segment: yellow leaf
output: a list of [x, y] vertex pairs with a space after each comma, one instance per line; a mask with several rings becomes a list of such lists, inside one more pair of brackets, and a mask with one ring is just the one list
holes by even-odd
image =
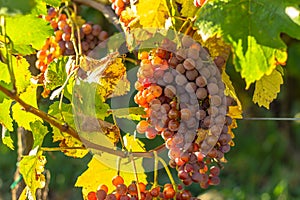
[[140, 17], [140, 23], [143, 27], [148, 28], [146, 27], [163, 28], [165, 27], [165, 22], [168, 18], [169, 17], [169, 13], [166, 2], [165, 0], [155, 0], [157, 1], [149, 0], [139, 0], [138, 4], [137, 5], [137, 13]]
[[126, 77], [126, 68], [123, 62], [123, 58], [116, 58], [116, 54], [111, 54], [106, 57], [100, 60], [98, 60], [86, 57], [82, 58], [80, 67], [85, 70], [88, 71], [86, 79], [89, 82], [95, 82], [99, 84], [99, 87], [97, 88], [97, 92], [101, 97], [105, 99], [109, 98], [123, 95], [127, 93], [130, 89], [130, 83]]
[[195, 14], [198, 8], [194, 5], [194, 0], [176, 0], [176, 3], [178, 3], [182, 5], [182, 8], [180, 12], [183, 17], [194, 17]]
[[264, 75], [260, 80], [256, 81], [255, 85], [255, 89], [253, 97], [253, 102], [258, 104], [259, 106], [263, 106], [268, 109], [269, 109], [269, 104], [277, 97], [277, 93], [281, 92], [280, 91], [280, 85], [283, 84], [283, 80], [282, 75], [278, 70], [279, 69], [274, 69], [272, 73], [269, 75]]
[[129, 134], [126, 134], [123, 138], [125, 147], [130, 151], [135, 152], [144, 152], [147, 150], [143, 147], [146, 146], [141, 141]]
[[[62, 137], [61, 138], [57, 137], [54, 138], [53, 141], [57, 140], [61, 140], [59, 146], [63, 148], [66, 147], [72, 148], [73, 147], [81, 147], [83, 146], [81, 142], [78, 141], [78, 140], [71, 136], [62, 135]], [[83, 158], [88, 152], [88, 150], [86, 149], [65, 149], [67, 150], [62, 150], [62, 153], [63, 151], [65, 155], [76, 158]]]
[[36, 151], [33, 149], [28, 156], [24, 156], [20, 162], [20, 171], [29, 190], [27, 190], [26, 195], [27, 197], [32, 195], [33, 199], [35, 199], [35, 194], [37, 189], [39, 188], [43, 188], [45, 185], [45, 178], [43, 174], [42, 173], [44, 170], [44, 165], [46, 164], [46, 160], [45, 156], [42, 155], [43, 151], [39, 151], [36, 153], [31, 153]]
[[222, 80], [225, 85], [225, 89], [224, 94], [233, 98], [237, 103], [237, 105], [235, 106], [230, 106], [227, 115], [228, 115], [233, 118], [238, 119], [236, 118], [241, 119], [242, 117], [242, 107], [241, 103], [238, 98], [236, 94], [235, 90], [230, 79], [230, 78], [224, 70], [222, 73]]
[[[84, 173], [79, 176], [75, 185], [77, 187], [82, 187], [83, 196], [85, 199], [90, 191], [96, 191], [99, 185], [104, 184], [108, 186], [110, 192], [116, 189], [112, 184], [112, 179], [117, 173], [117, 169], [116, 169], [118, 157], [107, 153], [103, 153], [103, 154], [95, 156], [92, 158], [88, 165], [88, 169]], [[126, 185], [128, 185], [134, 180], [135, 180], [133, 171], [132, 164], [128, 159], [122, 159], [121, 162], [120, 174], [124, 180]], [[142, 173], [138, 173], [138, 177], [140, 182], [147, 182], [145, 174], [140, 171]], [[142, 168], [142, 159], [137, 159], [139, 160], [135, 160], [135, 164], [137, 165], [137, 168]]]

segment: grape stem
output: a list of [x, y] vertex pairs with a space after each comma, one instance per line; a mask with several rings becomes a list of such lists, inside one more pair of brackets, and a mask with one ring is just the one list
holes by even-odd
[[5, 16], [1, 16], [0, 19], [0, 26], [2, 31], [1, 33], [4, 37], [4, 44], [6, 53], [6, 57], [7, 61], [6, 62], [10, 76], [13, 87], [13, 92], [16, 93], [17, 93], [16, 82], [13, 68], [11, 55], [9, 53], [9, 47], [7, 46], [11, 46], [13, 45], [11, 40], [10, 39], [6, 34], [6, 27]]
[[141, 192], [139, 187], [139, 183], [137, 171], [136, 166], [133, 155], [132, 156], [131, 152], [129, 156], [132, 163], [133, 168], [134, 172], [135, 179], [137, 188], [138, 195], [138, 199], [141, 199]]
[[154, 162], [154, 181], [153, 188], [155, 188], [158, 184], [157, 178], [158, 176], [158, 172], [157, 174], [158, 170], [158, 156], [156, 151], [152, 152], [154, 153], [154, 159], [155, 157]]
[[99, 2], [91, 0], [73, 0], [73, 2], [86, 5], [100, 11], [106, 17], [108, 21], [114, 25], [118, 31], [122, 32], [123, 31], [119, 23], [119, 21], [116, 15], [113, 11], [103, 4]]
[[160, 157], [158, 157], [158, 161], [162, 163], [161, 164], [165, 167], [164, 168], [167, 173], [171, 183], [173, 186], [175, 190], [176, 188], [176, 184], [171, 173], [169, 168], [168, 167], [168, 166], [164, 160]]
[[83, 146], [79, 147], [41, 147], [41, 150], [47, 152], [61, 151], [68, 150], [85, 150], [87, 149]]

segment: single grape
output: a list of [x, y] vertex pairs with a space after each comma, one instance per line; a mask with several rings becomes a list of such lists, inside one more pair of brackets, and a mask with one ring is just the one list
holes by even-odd
[[218, 90], [218, 85], [214, 83], [209, 83], [207, 86], [208, 91], [210, 95], [213, 95], [218, 94], [219, 88]]
[[96, 192], [89, 192], [87, 196], [88, 200], [97, 200]]
[[125, 195], [127, 192], [127, 186], [124, 184], [120, 184], [116, 186], [116, 193], [120, 195]]
[[173, 98], [176, 94], [176, 88], [172, 85], [167, 85], [164, 90], [164, 95], [169, 98]]
[[185, 74], [188, 80], [190, 81], [194, 81], [199, 75], [198, 76], [198, 71], [195, 69], [191, 70], [186, 71], [186, 74]]
[[196, 95], [199, 100], [201, 100], [206, 98], [208, 94], [206, 89], [204, 88], [198, 88], [196, 91]]
[[210, 177], [208, 181], [209, 185], [219, 185], [220, 183], [220, 178], [217, 176], [214, 176]]
[[136, 129], [139, 133], [145, 133], [145, 132], [149, 126], [149, 123], [147, 121], [143, 120], [142, 120], [137, 124]]
[[113, 177], [112, 180], [112, 184], [117, 187], [117, 185], [125, 183], [124, 182], [124, 180], [121, 176], [117, 175]]
[[128, 193], [132, 196], [134, 196], [138, 194], [137, 187], [136, 183], [134, 182], [132, 182], [128, 187]]
[[189, 48], [188, 51], [187, 55], [189, 59], [190, 58], [194, 60], [197, 60], [199, 56], [199, 50], [195, 48]]
[[99, 35], [102, 30], [101, 26], [97, 24], [94, 24], [92, 27], [92, 35], [97, 36]]
[[184, 61], [183, 65], [186, 70], [191, 70], [195, 69], [195, 65], [196, 65], [194, 60], [190, 58], [188, 58]]
[[107, 196], [107, 192], [101, 189], [99, 190], [97, 190], [96, 194], [97, 200], [105, 200], [106, 196]]
[[175, 189], [174, 191], [173, 187], [168, 187], [164, 188], [163, 192], [164, 198], [170, 199], [174, 197], [175, 195]]
[[86, 23], [84, 24], [83, 24], [81, 28], [84, 34], [88, 35], [92, 33], [92, 28], [91, 24]]
[[171, 72], [167, 72], [165, 73], [164, 73], [163, 77], [163, 81], [168, 84], [172, 83], [174, 79], [174, 77]]
[[194, 42], [194, 41], [190, 36], [186, 35], [184, 35], [181, 40], [182, 41], [182, 45], [187, 48], [191, 46]]

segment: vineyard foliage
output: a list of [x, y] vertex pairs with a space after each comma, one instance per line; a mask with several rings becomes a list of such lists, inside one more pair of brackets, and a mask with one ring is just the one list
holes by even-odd
[[[83, 199], [101, 199], [96, 191], [100, 191], [98, 185], [105, 184], [109, 189], [104, 195], [115, 192], [114, 185], [110, 180], [116, 175], [122, 175], [126, 185], [139, 182], [148, 183], [147, 191], [137, 187], [136, 198], [146, 198], [150, 195], [157, 197], [150, 192], [160, 184], [157, 175], [158, 166], [164, 168], [169, 176], [172, 187], [165, 187], [161, 192], [164, 197], [176, 198], [175, 193], [182, 199], [189, 199], [191, 194], [182, 189], [174, 189], [177, 179], [173, 180], [166, 163], [176, 168], [179, 177], [186, 186], [196, 181], [204, 189], [211, 185], [216, 185], [220, 182], [215, 168], [227, 162], [224, 155], [234, 146], [232, 129], [237, 127], [236, 119], [242, 118], [242, 102], [235, 90], [226, 63], [233, 63], [235, 71], [245, 82], [245, 89], [254, 88], [253, 102], [268, 109], [279, 92], [282, 84], [287, 58], [287, 47], [281, 36], [285, 34], [300, 41], [300, 6], [298, 0], [275, 1], [265, 0], [242, 1], [238, 0], [141, 0], [135, 1], [117, 0], [107, 1], [86, 0], [17, 0], [15, 1], [0, 1], [0, 124], [2, 128], [2, 142], [12, 150], [16, 150], [16, 141], [12, 140], [11, 134], [16, 132], [17, 127], [22, 127], [33, 134], [33, 143], [29, 155], [23, 155], [18, 167], [26, 184], [20, 199], [36, 199], [36, 190], [45, 186], [46, 182], [44, 171], [47, 166], [44, 151], [50, 150], [42, 145], [46, 134], [51, 134], [56, 148], [66, 155], [80, 159], [90, 151], [94, 155], [87, 168], [77, 180], [75, 187], [82, 187]], [[172, 146], [170, 138], [176, 138], [180, 133], [176, 126], [178, 116], [189, 119], [193, 112], [182, 106], [170, 92], [177, 88], [169, 86], [168, 94], [164, 85], [151, 82], [155, 66], [162, 74], [165, 82], [172, 83], [173, 79], [179, 85], [179, 76], [163, 71], [172, 67], [171, 57], [175, 62], [175, 68], [181, 65], [182, 74], [187, 77], [191, 87], [195, 89], [197, 104], [205, 111], [203, 118], [195, 116], [201, 122], [201, 126], [194, 134], [189, 148], [181, 148], [180, 157], [176, 154], [179, 148]], [[205, 116], [213, 116], [213, 100], [221, 110], [224, 94], [232, 103], [225, 104], [224, 120], [216, 125], [222, 124], [216, 139], [213, 133], [218, 127], [213, 128], [206, 124]], [[151, 118], [154, 109], [153, 105], [158, 102], [162, 111], [163, 104], [167, 104], [168, 109], [174, 111], [173, 115], [168, 113], [167, 129], [159, 129]], [[88, 21], [78, 13], [82, 6], [94, 7], [112, 23], [107, 26]], [[124, 32], [124, 37], [119, 44], [117, 40], [108, 40], [107, 44], [113, 47], [117, 44], [120, 53], [108, 52], [99, 59], [94, 54], [97, 48], [104, 48], [106, 39], [120, 35], [120, 31]], [[211, 72], [200, 69], [199, 74], [203, 72], [215, 77], [209, 79], [203, 84], [190, 71], [197, 75], [197, 68], [202, 65], [213, 68]], [[126, 96], [131, 99], [128, 107], [111, 107], [114, 98], [121, 98]], [[149, 181], [149, 172], [145, 169], [143, 158], [152, 158], [153, 172], [154, 179]], [[177, 47], [170, 53], [173, 43], [163, 38], [181, 41], [183, 47]], [[161, 159], [160, 150], [166, 144], [168, 149], [166, 158]], [[46, 109], [40, 107], [39, 102], [46, 98], [50, 103]], [[214, 86], [223, 90], [221, 97], [215, 97]], [[134, 65], [140, 66], [133, 79], [131, 71]], [[207, 152], [202, 155], [206, 143], [212, 145]], [[126, 51], [122, 53], [122, 41], [126, 46]], [[182, 51], [188, 52], [186, 57], [180, 57]], [[120, 195], [135, 196], [128, 191]], [[129, 123], [125, 120], [134, 121], [134, 127]], [[103, 30], [102, 27], [108, 27], [114, 30]], [[161, 51], [166, 44], [169, 49]], [[204, 49], [208, 51], [207, 55], [203, 53]], [[204, 62], [199, 64], [196, 59]], [[217, 72], [221, 74], [218, 80]], [[188, 166], [194, 167], [189, 171]]]

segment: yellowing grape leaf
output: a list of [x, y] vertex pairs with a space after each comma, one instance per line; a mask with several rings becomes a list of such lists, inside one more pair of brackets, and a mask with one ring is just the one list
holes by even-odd
[[139, 0], [137, 6], [137, 13], [140, 17], [140, 23], [143, 27], [148, 28], [148, 27], [159, 28], [164, 28], [166, 20], [169, 18], [169, 13], [167, 5], [166, 0], [155, 0], [157, 1], [149, 0]]
[[180, 11], [180, 12], [183, 17], [194, 17], [196, 12], [198, 8], [194, 5], [194, 0], [176, 0], [176, 4], [177, 3], [181, 4], [182, 8]]
[[45, 156], [42, 155], [43, 151], [37, 151], [37, 148], [32, 150], [28, 156], [23, 156], [22, 160], [21, 160], [19, 165], [20, 169], [20, 173], [21, 173], [28, 188], [30, 192], [26, 192], [27, 197], [32, 197], [28, 199], [36, 199], [35, 193], [38, 188], [43, 188], [45, 185], [45, 177], [42, 173], [44, 170], [44, 165], [46, 164], [46, 160]]
[[9, 131], [13, 131], [13, 125], [12, 123], [13, 121], [10, 115], [10, 110], [12, 102], [12, 100], [4, 99], [2, 103], [0, 103], [0, 124], [4, 125]]
[[145, 114], [145, 112], [143, 108], [141, 107], [128, 107], [130, 108], [126, 108], [112, 109], [108, 111], [110, 113], [116, 117], [119, 118], [124, 118], [132, 120], [136, 120], [137, 121], [141, 120], [141, 116]]
[[138, 139], [133, 136], [129, 134], [126, 134], [123, 138], [124, 144], [127, 150], [128, 149], [129, 151], [136, 152], [144, 152], [147, 150], [144, 148], [145, 144]]
[[223, 81], [225, 85], [225, 89], [224, 94], [231, 97], [236, 101], [237, 105], [235, 106], [230, 106], [227, 114], [231, 117], [235, 119], [241, 119], [242, 117], [242, 106], [240, 100], [238, 98], [236, 93], [229, 76], [227, 74], [224, 69], [224, 71], [222, 73], [222, 81]]
[[121, 58], [117, 58], [112, 64], [108, 65], [104, 72], [99, 80], [98, 94], [103, 97], [106, 98], [114, 97], [123, 95], [127, 93], [130, 89], [130, 82], [127, 80], [126, 75], [126, 68], [124, 64], [123, 63]]
[[97, 92], [101, 98], [105, 99], [109, 98], [123, 95], [127, 93], [130, 89], [130, 83], [126, 77], [126, 68], [122, 61], [122, 58], [116, 58], [116, 55], [113, 53], [100, 60], [96, 60], [88, 57], [83, 57], [81, 61], [81, 68], [87, 71], [87, 77], [85, 77], [86, 81], [90, 83], [98, 83], [99, 87], [97, 88]]
[[30, 66], [26, 59], [20, 56], [14, 57], [13, 55], [12, 57], [12, 63], [14, 70], [14, 75], [16, 80], [16, 84], [17, 90], [19, 94], [25, 91], [26, 89], [30, 84], [30, 82], [31, 74], [29, 70], [29, 66]]
[[257, 81], [255, 85], [255, 89], [253, 97], [253, 102], [258, 104], [259, 106], [263, 106], [268, 109], [269, 109], [269, 104], [277, 97], [277, 93], [281, 92], [280, 91], [280, 87], [283, 82], [282, 74], [279, 70], [275, 69], [274, 69], [272, 73], [269, 75], [264, 75], [261, 79]]
[[12, 150], [14, 150], [14, 146], [13, 141], [10, 135], [10, 132], [5, 128], [7, 127], [2, 126], [2, 140], [3, 144], [4, 144]]
[[[19, 104], [16, 104], [12, 106], [12, 114], [13, 118], [18, 124], [18, 125], [23, 127], [28, 130], [31, 130], [30, 123], [30, 122], [41, 121], [42, 121], [40, 118], [33, 114], [29, 112], [26, 112], [23, 107]], [[26, 103], [27, 103], [33, 107], [37, 108], [37, 104], [36, 91], [37, 87], [36, 85], [32, 85], [28, 87], [27, 87], [25, 92], [24, 92], [20, 95], [20, 99], [21, 99]]]

